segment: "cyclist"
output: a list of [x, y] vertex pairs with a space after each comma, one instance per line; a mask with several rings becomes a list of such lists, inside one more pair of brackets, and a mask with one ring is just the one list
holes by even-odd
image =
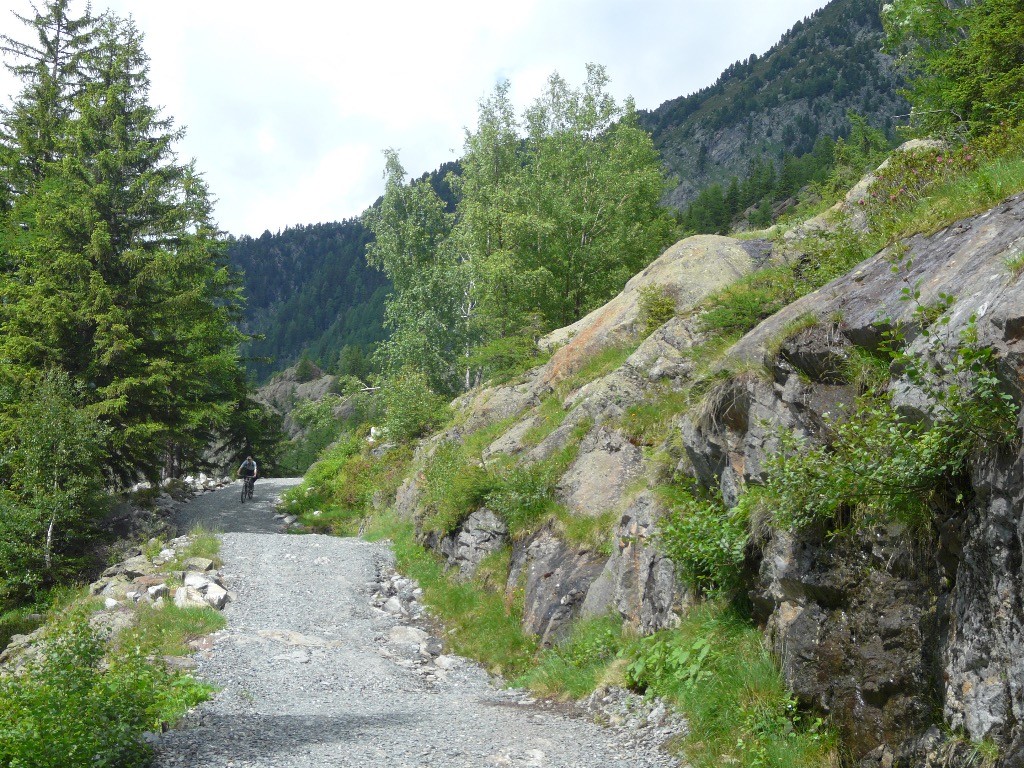
[[258, 467], [252, 456], [247, 456], [240, 466], [237, 472], [238, 476], [243, 478], [244, 482], [248, 482], [254, 484], [256, 479], [258, 476]]

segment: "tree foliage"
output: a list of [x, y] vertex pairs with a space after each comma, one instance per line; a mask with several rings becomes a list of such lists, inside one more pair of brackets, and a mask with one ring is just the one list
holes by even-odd
[[63, 370], [82, 387], [88, 412], [106, 427], [106, 468], [113, 477], [129, 480], [141, 472], [155, 477], [169, 452], [196, 459], [213, 434], [226, 425], [234, 404], [244, 395], [244, 382], [237, 375], [236, 345], [242, 337], [235, 327], [241, 296], [224, 263], [206, 187], [192, 165], [178, 162], [173, 148], [182, 133], [149, 102], [148, 60], [135, 24], [110, 15], [70, 19], [66, 2], [55, 0], [28, 21], [39, 38], [38, 46], [7, 44], [26, 87], [4, 116], [3, 143], [9, 206], [0, 224], [4, 261], [0, 277], [0, 356], [9, 374], [30, 380], [38, 371]]
[[0, 429], [5, 449], [0, 459], [0, 497], [2, 528], [0, 599], [29, 596], [33, 588], [64, 575], [88, 538], [105, 488], [199, 465], [214, 441], [228, 450], [261, 420], [260, 408], [250, 399], [237, 356], [241, 295], [225, 261], [206, 186], [192, 164], [179, 162], [174, 148], [182, 133], [149, 102], [148, 59], [135, 23], [110, 15], [73, 17], [67, 0], [49, 0], [24, 18], [30, 42], [1, 38], [9, 67], [22, 81], [22, 91], [0, 114]]
[[971, 133], [983, 133], [1002, 122], [1019, 122], [1024, 115], [1024, 8], [1016, 0], [896, 0], [886, 7], [884, 18], [889, 46], [902, 53], [902, 60], [913, 76], [906, 94], [913, 104], [916, 127], [924, 132], [965, 131]]
[[[410, 367], [423, 371], [436, 392], [455, 393], [500, 369], [516, 368], [507, 358], [510, 350], [530, 346], [537, 333], [572, 322], [609, 299], [669, 242], [674, 224], [659, 204], [665, 181], [649, 136], [639, 128], [631, 101], [619, 106], [607, 92], [608, 78], [602, 67], [589, 65], [585, 84], [575, 89], [557, 74], [550, 76], [545, 91], [518, 119], [510, 102], [508, 83], [501, 83], [480, 105], [477, 130], [467, 133], [460, 174], [447, 177], [458, 201], [453, 214], [427, 179], [409, 184], [395, 152], [388, 152], [386, 190], [380, 205], [364, 217], [377, 239], [368, 249], [368, 259], [386, 272], [394, 287], [385, 315], [392, 338], [380, 348], [385, 376]], [[498, 343], [516, 337], [529, 337], [529, 345]]]

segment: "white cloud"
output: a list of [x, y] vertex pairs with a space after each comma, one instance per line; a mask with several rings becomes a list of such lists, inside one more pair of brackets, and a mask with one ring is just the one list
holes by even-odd
[[[761, 54], [791, 25], [825, 3], [820, 0], [549, 0], [508, 2], [385, 0], [370, 4], [305, 0], [268, 4], [239, 0], [177, 0], [173, 3], [130, 0], [94, 0], [95, 9], [133, 16], [146, 37], [146, 48], [151, 58], [152, 99], [188, 129], [179, 154], [196, 159], [218, 201], [216, 210], [221, 227], [236, 234], [254, 234], [295, 224], [334, 220], [357, 215], [381, 193], [382, 148], [400, 148], [404, 166], [415, 176], [459, 155], [464, 128], [474, 123], [477, 103], [501, 77], [511, 80], [513, 100], [523, 106], [537, 96], [547, 76], [556, 69], [574, 83], [581, 81], [587, 61], [606, 64], [616, 96], [633, 95], [643, 109], [710, 84], [725, 66], [754, 52]], [[0, 32], [21, 35], [15, 18], [0, 16]], [[14, 90], [9, 78], [0, 80], [0, 92]]]

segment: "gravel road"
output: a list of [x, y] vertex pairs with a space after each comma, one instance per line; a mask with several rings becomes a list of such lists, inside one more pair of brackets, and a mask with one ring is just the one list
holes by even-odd
[[228, 628], [210, 637], [196, 657], [198, 675], [223, 689], [213, 700], [197, 708], [177, 729], [155, 738], [157, 766], [285, 768], [352, 766], [363, 768], [522, 766], [538, 768], [641, 768], [676, 765], [674, 760], [652, 748], [631, 746], [621, 733], [532, 704], [524, 692], [498, 689], [476, 664], [447, 655], [425, 667], [418, 644], [403, 640], [403, 620], [371, 605], [371, 597], [390, 568], [391, 554], [384, 545], [318, 535], [280, 535], [273, 514], [272, 500], [295, 480], [262, 480], [253, 503], [240, 504], [238, 483], [192, 501], [178, 520], [186, 528], [198, 521], [223, 531], [224, 576], [237, 597], [225, 610]]

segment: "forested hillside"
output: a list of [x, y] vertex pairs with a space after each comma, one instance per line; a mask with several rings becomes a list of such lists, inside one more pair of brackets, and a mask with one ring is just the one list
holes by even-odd
[[[837, 164], [854, 177], [893, 139], [894, 115], [906, 114], [910, 107], [897, 93], [900, 83], [889, 57], [881, 52], [884, 37], [875, 0], [837, 0], [794, 27], [767, 53], [730, 66], [714, 84], [691, 95], [670, 100], [653, 110], [636, 112], [640, 126], [651, 133], [673, 189], [665, 201], [687, 214], [682, 223], [686, 231], [726, 232], [745, 209], [750, 209], [745, 220], [750, 226], [766, 226], [777, 214], [781, 203], [809, 183], [826, 183]], [[386, 335], [382, 328], [386, 280], [376, 271], [366, 269], [363, 255], [369, 236], [360, 222], [354, 221], [302, 226], [233, 241], [230, 250], [231, 264], [244, 270], [247, 298], [245, 329], [265, 337], [246, 346], [249, 368], [260, 381], [306, 355], [324, 367], [335, 369], [343, 349], [348, 359], [356, 359]], [[450, 212], [455, 210], [456, 194], [444, 181], [449, 171], [462, 172], [457, 163], [450, 163], [423, 175]], [[852, 142], [838, 151], [834, 139], [849, 138]], [[840, 173], [836, 189], [853, 179]], [[851, 124], [850, 111], [864, 118]]]
[[229, 255], [232, 266], [243, 271], [246, 297], [245, 329], [259, 337], [247, 344], [244, 350], [250, 358], [247, 365], [259, 379], [287, 367], [304, 354], [327, 366], [334, 365], [345, 347], [359, 348], [361, 355], [383, 338], [382, 322], [384, 301], [388, 288], [386, 276], [366, 264], [365, 249], [372, 236], [359, 219], [339, 222], [299, 226], [274, 234], [266, 232], [258, 238], [244, 237], [231, 241]]
[[675, 186], [666, 200], [681, 211], [703, 189], [714, 183], [726, 186], [734, 175], [743, 181], [762, 157], [771, 160], [781, 172], [784, 161], [812, 153], [819, 138], [845, 136], [850, 128], [848, 111], [866, 117], [868, 124], [891, 136], [896, 115], [906, 115], [910, 107], [898, 93], [901, 83], [889, 57], [881, 52], [884, 37], [877, 0], [836, 0], [807, 19], [796, 23], [764, 56], [753, 55], [728, 67], [714, 84], [690, 95], [667, 101], [653, 110], [639, 112], [641, 126], [650, 131]]

